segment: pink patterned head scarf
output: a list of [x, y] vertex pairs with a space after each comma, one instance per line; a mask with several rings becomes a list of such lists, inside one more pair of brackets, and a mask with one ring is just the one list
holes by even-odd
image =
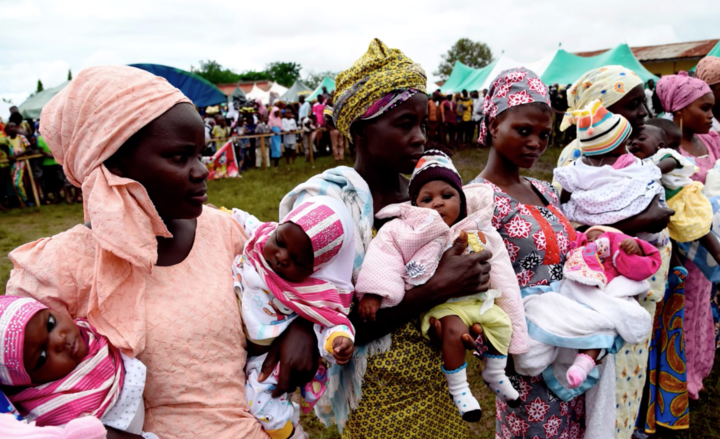
[[25, 328], [32, 317], [38, 312], [48, 307], [33, 299], [8, 296], [0, 296], [0, 384], [8, 386], [26, 386], [31, 384], [31, 379], [24, 367], [23, 346], [24, 342]]
[[494, 118], [511, 107], [536, 102], [544, 103], [550, 106], [549, 94], [546, 86], [535, 73], [523, 67], [503, 70], [493, 82], [484, 100], [483, 109], [484, 116], [481, 125], [478, 143], [486, 145], [488, 133], [487, 127], [491, 118]]
[[264, 247], [271, 234], [278, 227], [278, 223], [264, 223], [257, 228], [246, 245], [244, 253], [245, 261], [251, 264], [266, 284], [273, 296], [301, 317], [323, 326], [345, 325], [353, 331], [353, 327], [347, 316], [354, 294], [354, 289], [351, 282], [354, 256], [354, 229], [352, 217], [346, 206], [338, 200], [323, 195], [309, 199], [300, 204], [287, 215], [282, 223], [291, 222], [300, 226], [311, 239], [314, 255], [314, 273], [302, 282], [289, 282], [274, 272], [263, 256]]
[[696, 77], [704, 81], [711, 86], [720, 83], [720, 58], [713, 56], [707, 56], [698, 63], [696, 70]]
[[700, 79], [691, 77], [684, 70], [675, 75], [664, 76], [657, 82], [656, 92], [662, 104], [663, 108], [666, 112], [671, 113], [678, 111], [686, 107], [699, 98], [708, 93], [712, 92], [707, 83]]
[[192, 102], [163, 78], [133, 67], [125, 66], [104, 66], [85, 69], [44, 107], [41, 115], [43, 136], [57, 161], [62, 164], [66, 175], [73, 184], [83, 188], [85, 221], [92, 222], [92, 232], [97, 241], [96, 260], [88, 310], [88, 320], [116, 346], [133, 355], [143, 351], [145, 344], [144, 276], [152, 270], [157, 259], [157, 236], [171, 237], [143, 186], [138, 182], [112, 174], [103, 164], [111, 156], [135, 133], [179, 103]]
[[342, 247], [344, 236], [343, 226], [339, 216], [329, 205], [310, 201], [301, 204], [290, 212], [280, 224], [293, 223], [301, 227], [311, 240], [314, 256], [313, 269], [314, 273], [323, 267], [337, 255]]

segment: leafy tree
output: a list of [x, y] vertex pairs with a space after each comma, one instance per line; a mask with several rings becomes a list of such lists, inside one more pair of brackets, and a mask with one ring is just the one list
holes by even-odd
[[42, 92], [44, 89], [43, 85], [40, 79], [38, 79], [36, 93]]
[[274, 62], [266, 65], [265, 73], [267, 73], [273, 81], [278, 83], [286, 87], [290, 87], [300, 76], [301, 65], [294, 62]]
[[239, 74], [239, 79], [237, 80], [244, 81], [254, 81], [267, 80], [271, 79], [270, 75], [264, 71], [246, 71]]
[[317, 73], [313, 72], [309, 72], [303, 80], [302, 79], [303, 83], [312, 89], [316, 88], [320, 85], [323, 80], [325, 76], [327, 76], [334, 80], [340, 72], [326, 71], [323, 72], [319, 72]]
[[455, 62], [459, 61], [468, 66], [474, 68], [481, 68], [487, 66], [492, 60], [493, 56], [491, 51], [487, 44], [480, 42], [475, 42], [467, 38], [460, 38], [450, 49], [445, 55], [442, 55], [442, 60], [437, 71], [434, 74], [441, 77], [443, 79], [447, 79], [451, 73]]
[[67, 80], [69, 81], [72, 80], [72, 73], [70, 69], [69, 68]]
[[200, 76], [214, 84], [229, 83], [240, 81], [240, 75], [228, 69], [222, 67], [217, 61], [211, 60], [207, 60], [205, 61], [201, 60], [198, 67], [191, 66], [191, 72]]

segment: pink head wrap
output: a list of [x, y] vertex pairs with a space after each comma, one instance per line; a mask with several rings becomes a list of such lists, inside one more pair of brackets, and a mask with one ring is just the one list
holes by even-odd
[[696, 77], [704, 81], [709, 85], [714, 85], [720, 83], [720, 58], [713, 56], [707, 56], [698, 63], [696, 71]]
[[344, 233], [342, 224], [339, 215], [332, 210], [328, 205], [317, 202], [305, 202], [300, 205], [290, 212], [282, 222], [282, 224], [291, 222], [301, 227], [311, 240], [314, 256], [313, 271], [317, 271], [323, 267], [337, 255], [342, 247]]
[[23, 348], [25, 331], [25, 327], [34, 315], [47, 307], [34, 299], [8, 296], [0, 296], [0, 384], [8, 386], [26, 386], [31, 384], [31, 380], [24, 366]]
[[702, 96], [711, 92], [710, 87], [701, 79], [689, 77], [686, 71], [682, 71], [675, 75], [663, 76], [657, 83], [656, 91], [659, 98], [665, 111], [671, 113], [683, 109]]
[[305, 319], [324, 326], [346, 325], [354, 333], [353, 327], [347, 316], [354, 294], [351, 281], [354, 256], [354, 231], [352, 218], [346, 206], [340, 201], [324, 196], [317, 196], [309, 199], [299, 205], [286, 216], [282, 223], [292, 222], [300, 226], [311, 239], [314, 255], [313, 274], [302, 282], [290, 282], [280, 277], [265, 260], [263, 253], [266, 242], [278, 226], [278, 223], [264, 223], [257, 228], [245, 247], [244, 254], [245, 260], [252, 265], [266, 284], [269, 290], [279, 301]]
[[43, 137], [70, 181], [83, 189], [85, 220], [92, 222], [92, 231], [97, 241], [96, 262], [88, 312], [88, 320], [101, 333], [107, 335], [112, 344], [134, 355], [144, 349], [145, 339], [144, 278], [152, 269], [157, 259], [157, 236], [171, 237], [143, 186], [138, 182], [112, 174], [102, 163], [111, 156], [134, 134], [177, 104], [191, 101], [163, 78], [136, 68], [124, 66], [86, 68], [44, 107], [41, 116]]

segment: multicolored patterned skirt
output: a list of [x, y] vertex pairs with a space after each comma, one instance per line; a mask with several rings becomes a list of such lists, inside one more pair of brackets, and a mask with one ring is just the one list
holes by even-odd
[[19, 197], [23, 203], [27, 203], [27, 193], [25, 188], [24, 179], [26, 167], [26, 162], [15, 162], [12, 166], [12, 173], [11, 175], [13, 184]]
[[676, 267], [671, 272], [668, 279], [668, 286], [663, 301], [658, 303], [655, 317], [654, 332], [650, 347], [648, 375], [649, 379], [649, 396], [644, 429], [646, 433], [655, 433], [658, 426], [674, 430], [689, 429], [689, 406], [684, 335], [685, 280], [688, 272], [684, 267]]

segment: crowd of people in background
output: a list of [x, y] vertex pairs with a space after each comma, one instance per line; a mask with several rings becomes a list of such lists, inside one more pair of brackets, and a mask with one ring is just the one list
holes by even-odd
[[249, 101], [242, 99], [236, 100], [231, 104], [224, 104], [198, 109], [204, 118], [207, 147], [203, 155], [212, 156], [228, 141], [232, 139], [239, 166], [242, 171], [253, 168], [263, 168], [262, 143], [265, 147], [265, 162], [279, 168], [280, 161], [284, 156], [286, 165], [294, 164], [297, 156], [304, 156], [306, 163], [311, 160], [311, 147], [313, 156], [331, 154], [336, 162], [343, 161], [346, 155], [355, 156], [351, 146], [333, 125], [331, 114], [325, 112], [326, 108], [331, 110], [334, 97], [334, 93], [323, 87], [323, 91], [311, 104], [302, 94], [297, 102], [290, 103], [277, 100], [265, 106], [260, 99]]
[[[249, 101], [244, 99], [198, 109], [205, 122], [206, 148], [202, 154], [210, 158], [231, 139], [240, 172], [255, 168], [262, 168], [264, 163], [278, 168], [283, 157], [286, 165], [294, 164], [298, 156], [304, 157], [306, 162], [311, 162], [311, 147], [313, 156], [332, 155], [336, 162], [342, 162], [346, 156], [355, 157], [354, 146], [333, 126], [332, 107], [336, 92], [324, 90], [311, 102], [301, 95], [298, 102], [291, 103], [278, 100], [266, 105], [259, 99]], [[82, 199], [81, 190], [73, 187], [64, 176], [61, 166], [54, 160], [39, 132], [40, 120], [24, 119], [17, 106], [12, 106], [7, 123], [0, 120], [0, 209], [30, 206], [35, 204], [30, 178], [34, 180], [42, 204], [60, 203], [63, 199], [69, 204]], [[487, 89], [444, 94], [438, 89], [429, 95], [427, 133], [428, 140], [452, 149], [478, 145], [477, 140], [481, 133], [480, 124], [485, 112], [483, 105]], [[548, 86], [549, 97], [554, 114], [554, 125], [549, 144], [560, 148], [575, 140], [575, 131], [560, 129], [561, 122], [568, 107], [567, 94], [572, 85], [560, 85], [556, 83]], [[651, 78], [645, 86], [645, 101], [648, 114], [654, 117], [661, 113], [655, 90], [655, 83]], [[265, 146], [265, 161], [263, 161], [260, 136]], [[40, 156], [27, 161], [17, 160], [27, 156]]]
[[69, 204], [82, 201], [81, 189], [73, 187], [65, 177], [62, 167], [55, 159], [39, 131], [39, 120], [24, 119], [17, 106], [12, 106], [6, 123], [0, 117], [0, 210], [5, 211], [9, 208], [34, 206], [36, 202], [34, 193], [37, 192], [40, 204], [57, 204], [64, 200]]

